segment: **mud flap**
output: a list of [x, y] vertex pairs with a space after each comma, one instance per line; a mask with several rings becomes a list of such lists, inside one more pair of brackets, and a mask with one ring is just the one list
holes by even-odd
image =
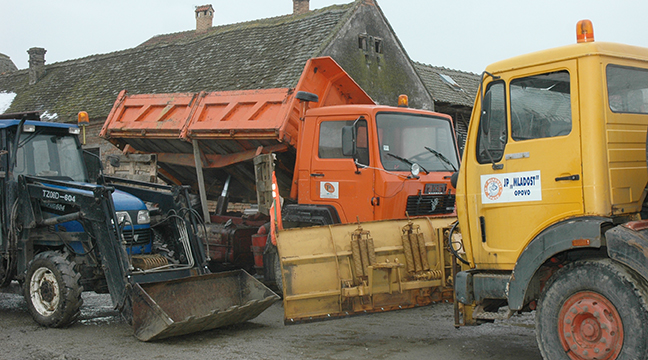
[[135, 336], [141, 341], [150, 341], [207, 330], [243, 322], [253, 319], [279, 299], [277, 295], [242, 269], [234, 271], [190, 277], [168, 281], [140, 284], [134, 284], [132, 293], [133, 325]]
[[277, 244], [280, 257], [283, 281], [285, 324], [290, 324], [366, 313], [387, 311], [426, 305], [443, 300], [451, 301], [453, 293], [448, 280], [451, 276], [451, 260], [443, 245], [444, 234], [456, 218], [420, 218], [412, 220], [388, 220], [355, 224], [337, 225], [283, 230], [278, 233]]

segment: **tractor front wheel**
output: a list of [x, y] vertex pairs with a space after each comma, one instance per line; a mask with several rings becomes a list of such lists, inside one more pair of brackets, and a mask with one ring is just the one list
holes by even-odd
[[36, 322], [46, 327], [65, 327], [75, 322], [79, 315], [82, 302], [81, 294], [83, 288], [79, 285], [80, 275], [75, 270], [75, 263], [67, 260], [61, 252], [47, 251], [36, 255], [29, 265], [27, 271], [23, 290], [29, 311]]

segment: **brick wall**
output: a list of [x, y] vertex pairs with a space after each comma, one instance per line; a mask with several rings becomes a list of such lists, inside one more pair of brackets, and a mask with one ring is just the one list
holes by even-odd
[[209, 10], [196, 11], [196, 32], [199, 33], [205, 32], [212, 27], [213, 19], [213, 13], [211, 9], [207, 9]]
[[293, 13], [294, 15], [298, 15], [303, 14], [309, 12], [309, 0], [293, 0]]

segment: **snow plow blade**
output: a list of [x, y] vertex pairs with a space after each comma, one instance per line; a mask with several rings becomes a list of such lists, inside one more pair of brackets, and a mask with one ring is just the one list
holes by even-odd
[[374, 312], [381, 312], [427, 305], [436, 302], [453, 300], [452, 279], [452, 260], [445, 248], [450, 228], [456, 217], [420, 218], [409, 220], [390, 220], [351, 224], [292, 229], [283, 230], [278, 233], [277, 242], [282, 271], [283, 287], [284, 321], [286, 325]]
[[277, 295], [260, 282], [243, 270], [195, 276], [168, 281], [138, 284], [133, 285], [132, 304], [134, 333], [139, 340], [150, 341], [207, 330], [244, 322], [253, 319], [279, 299]]

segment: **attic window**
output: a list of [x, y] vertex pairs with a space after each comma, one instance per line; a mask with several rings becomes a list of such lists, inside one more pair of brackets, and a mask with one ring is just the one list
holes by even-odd
[[463, 91], [463, 90], [459, 84], [454, 81], [450, 76], [443, 74], [439, 74], [439, 75], [441, 78], [441, 80], [452, 88], [457, 91]]
[[380, 38], [376, 38], [378, 37], [374, 38], [374, 48], [376, 53], [381, 54], [383, 53], [383, 40]]
[[368, 49], [368, 38], [367, 34], [362, 34], [358, 35], [358, 46], [360, 50], [367, 51]]

